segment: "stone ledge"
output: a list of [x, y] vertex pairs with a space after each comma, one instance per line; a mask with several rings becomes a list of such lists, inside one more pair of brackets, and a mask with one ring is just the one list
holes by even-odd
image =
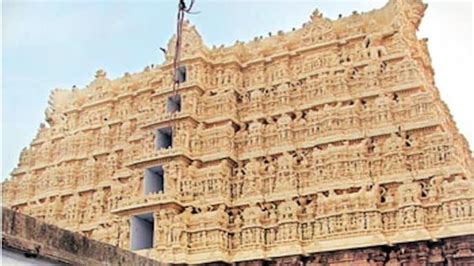
[[208, 263], [203, 265], [209, 266], [220, 265], [247, 266], [284, 266], [288, 265], [311, 266], [318, 266], [363, 265], [378, 266], [425, 265], [435, 266], [450, 265], [454, 266], [469, 265], [474, 265], [474, 235], [467, 235], [463, 236], [441, 239], [437, 241], [421, 241], [391, 245], [384, 245], [372, 247], [333, 251], [291, 256], [285, 256], [260, 260], [250, 260], [232, 263], [233, 264], [217, 263]]
[[132, 252], [124, 250], [114, 246], [90, 239], [79, 234], [62, 229], [53, 225], [46, 224], [32, 217], [16, 212], [2, 206], [2, 247], [19, 251], [23, 253], [44, 258], [65, 264], [82, 265], [127, 265], [162, 266], [170, 264], [161, 263], [151, 259], [140, 256]]

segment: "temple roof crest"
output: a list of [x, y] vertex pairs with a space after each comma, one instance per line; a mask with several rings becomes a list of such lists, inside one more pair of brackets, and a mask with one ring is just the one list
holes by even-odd
[[311, 44], [322, 41], [327, 40], [331, 40], [336, 38], [336, 34], [332, 22], [328, 19], [323, 17], [323, 15], [317, 8], [310, 17], [310, 21], [303, 26], [302, 36], [303, 42], [307, 44]]
[[[181, 57], [185, 57], [194, 56], [205, 47], [201, 36], [196, 29], [195, 26], [191, 25], [189, 21], [185, 21], [183, 24], [182, 34]], [[166, 61], [172, 61], [175, 51], [176, 35], [173, 36], [168, 43], [168, 47], [166, 55]]]

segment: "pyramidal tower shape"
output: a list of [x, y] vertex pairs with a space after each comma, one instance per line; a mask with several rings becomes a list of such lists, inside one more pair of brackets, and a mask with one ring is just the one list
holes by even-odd
[[46, 116], [30, 146], [24, 149], [10, 179], [3, 183], [3, 204], [15, 210], [94, 239], [124, 248], [166, 263], [227, 263], [271, 260], [296, 266], [292, 263], [355, 263], [375, 265], [427, 262], [436, 263], [473, 262], [474, 202], [473, 158], [467, 142], [459, 132], [436, 87], [426, 39], [417, 39], [416, 32], [427, 6], [418, 0], [390, 0], [383, 8], [330, 21], [316, 9], [301, 28], [228, 46], [208, 48], [193, 25], [184, 24], [181, 63], [185, 70], [180, 88], [173, 92], [174, 35], [169, 42], [165, 62], [157, 66], [148, 66], [141, 72], [110, 80], [102, 69], [97, 72], [94, 79], [86, 88], [55, 89], [50, 96]]

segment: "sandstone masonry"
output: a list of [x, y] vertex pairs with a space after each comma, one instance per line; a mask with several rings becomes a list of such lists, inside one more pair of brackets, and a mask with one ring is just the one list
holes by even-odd
[[[446, 105], [442, 102], [435, 84], [426, 40], [416, 38], [416, 32], [426, 7], [420, 0], [391, 0], [382, 9], [330, 21], [316, 10], [302, 28], [265, 38], [259, 37], [248, 43], [237, 42], [231, 47], [208, 48], [194, 27], [187, 23], [183, 28], [182, 64], [185, 68], [184, 80], [175, 96], [172, 90], [174, 38], [169, 43], [166, 61], [162, 65], [147, 67], [141, 72], [110, 81], [101, 69], [86, 89], [57, 89], [52, 92], [45, 119], [31, 145], [22, 152], [19, 164], [3, 187], [4, 203], [18, 211], [97, 240], [134, 251], [145, 256], [168, 263], [191, 263], [260, 261], [281, 258], [308, 258], [316, 254], [346, 255], [354, 260], [369, 253], [354, 251], [375, 249], [375, 261], [397, 265], [414, 259], [409, 254], [427, 254], [425, 258], [447, 263], [453, 247], [426, 243], [452, 243], [452, 237], [461, 237], [458, 243], [471, 243], [474, 232], [474, 162], [466, 140], [459, 133]], [[471, 244], [456, 245], [455, 250], [472, 251]], [[409, 253], [405, 246], [412, 242], [417, 252]], [[386, 249], [390, 244], [402, 248]]]

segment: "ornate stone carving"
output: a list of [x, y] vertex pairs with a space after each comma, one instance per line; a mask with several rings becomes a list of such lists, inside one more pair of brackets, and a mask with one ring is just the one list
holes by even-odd
[[[12, 208], [74, 231], [87, 232], [92, 238], [125, 248], [131, 248], [132, 216], [154, 222], [153, 243], [143, 254], [170, 263], [238, 262], [266, 258], [284, 257], [278, 263], [315, 265], [337, 263], [407, 265], [415, 262], [440, 264], [472, 259], [472, 249], [466, 241], [454, 242], [450, 237], [473, 233], [472, 226], [474, 202], [473, 159], [467, 143], [458, 132], [433, 83], [425, 42], [417, 40], [415, 31], [426, 7], [418, 0], [392, 0], [382, 9], [333, 21], [325, 18], [316, 10], [301, 29], [227, 47], [208, 49], [196, 29], [187, 22], [183, 28], [183, 49], [181, 65], [186, 66], [187, 80], [172, 94], [172, 63], [174, 38], [170, 41], [165, 63], [159, 67], [147, 66], [143, 72], [109, 81], [104, 70], [99, 70], [86, 89], [57, 90], [52, 93], [46, 115], [46, 124], [41, 124], [32, 145], [21, 152], [19, 164], [2, 188], [4, 203]], [[397, 248], [359, 250], [346, 256], [334, 250], [384, 245], [392, 242]], [[449, 244], [425, 243], [419, 241], [433, 238]], [[300, 259], [300, 254], [313, 254]]]

